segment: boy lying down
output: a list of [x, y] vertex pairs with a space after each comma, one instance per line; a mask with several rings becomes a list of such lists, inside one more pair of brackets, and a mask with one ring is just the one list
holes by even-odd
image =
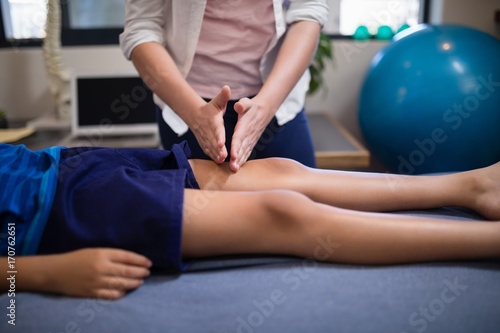
[[[183, 272], [183, 260], [226, 254], [282, 254], [316, 258], [320, 255], [322, 261], [376, 265], [447, 260], [466, 260], [500, 257], [500, 223], [484, 222], [471, 223], [380, 213], [395, 210], [431, 208], [445, 206], [462, 206], [475, 210], [490, 220], [500, 220], [500, 163], [472, 171], [436, 176], [412, 176], [315, 170], [286, 159], [274, 158], [250, 161], [235, 174], [225, 165], [203, 160], [188, 160], [188, 146], [183, 144], [173, 146], [171, 151], [140, 149], [68, 148], [55, 147], [33, 152], [22, 146], [0, 145], [0, 221], [2, 237], [0, 241], [1, 261], [0, 283], [3, 291], [8, 290], [8, 257], [15, 253], [16, 289], [87, 297], [118, 298], [141, 285], [153, 266], [173, 272]], [[337, 244], [333, 251], [316, 253], [318, 238]]]

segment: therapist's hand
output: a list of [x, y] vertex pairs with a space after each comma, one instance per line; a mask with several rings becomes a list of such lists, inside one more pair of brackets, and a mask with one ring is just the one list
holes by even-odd
[[232, 139], [231, 150], [230, 167], [232, 171], [237, 172], [242, 165], [246, 162], [262, 134], [274, 115], [268, 107], [266, 107], [267, 103], [259, 100], [258, 96], [251, 99], [247, 98], [242, 98], [234, 105], [234, 109], [238, 114], [238, 121], [236, 125]]
[[223, 116], [226, 110], [227, 102], [229, 101], [231, 93], [229, 86], [224, 86], [216, 97], [215, 97], [201, 108], [196, 116], [195, 120], [190, 126], [191, 129], [205, 154], [209, 156], [213, 161], [219, 164], [225, 161], [228, 154], [225, 144], [225, 130]]

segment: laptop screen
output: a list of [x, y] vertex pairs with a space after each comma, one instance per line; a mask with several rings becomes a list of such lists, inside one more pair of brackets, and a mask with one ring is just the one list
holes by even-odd
[[134, 133], [146, 133], [157, 130], [155, 108], [152, 91], [145, 85], [140, 77], [129, 76], [125, 77], [76, 77], [74, 83], [74, 110], [75, 114], [72, 131], [77, 132], [99, 129], [103, 133], [119, 134]]

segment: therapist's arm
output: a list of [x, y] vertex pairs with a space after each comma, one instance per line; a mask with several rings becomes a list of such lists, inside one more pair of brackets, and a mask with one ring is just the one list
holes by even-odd
[[232, 141], [230, 166], [233, 171], [237, 171], [246, 161], [264, 130], [271, 120], [280, 106], [308, 67], [314, 54], [321, 29], [320, 24], [312, 21], [299, 21], [290, 25], [271, 72], [258, 94], [252, 99], [244, 98], [235, 104], [235, 111], [239, 113], [239, 118]]
[[217, 163], [223, 163], [228, 153], [225, 147], [225, 134], [223, 118], [227, 102], [230, 98], [230, 89], [226, 86], [222, 88], [219, 94], [210, 103], [206, 103], [193, 89], [187, 82], [178, 69], [170, 55], [161, 44], [154, 42], [146, 42], [135, 47], [131, 54], [131, 60], [146, 84], [185, 121], [193, 132], [204, 152]]

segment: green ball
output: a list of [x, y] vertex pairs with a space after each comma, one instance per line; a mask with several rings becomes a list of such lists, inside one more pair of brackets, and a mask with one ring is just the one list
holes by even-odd
[[409, 25], [405, 23], [406, 24], [404, 24], [398, 29], [397, 33], [398, 33], [407, 29], [410, 28], [410, 25]]
[[363, 25], [360, 25], [356, 30], [353, 36], [354, 39], [362, 41], [363, 40], [367, 40], [371, 38], [371, 35], [367, 27]]
[[376, 36], [376, 38], [380, 40], [390, 40], [394, 35], [392, 28], [386, 25], [384, 25], [379, 27]]

